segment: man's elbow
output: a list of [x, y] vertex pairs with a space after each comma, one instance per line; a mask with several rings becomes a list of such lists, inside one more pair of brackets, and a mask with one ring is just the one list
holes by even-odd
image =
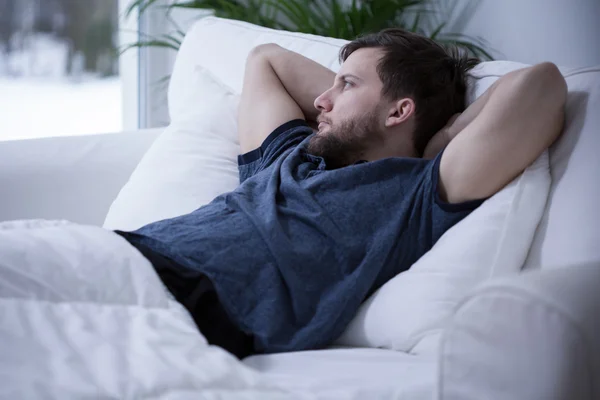
[[548, 62], [544, 62], [539, 64], [534, 65], [531, 70], [531, 74], [535, 77], [532, 79], [537, 79], [544, 92], [548, 99], [553, 101], [557, 107], [563, 108], [566, 102], [568, 90], [566, 81], [558, 68], [554, 63]]
[[269, 57], [272, 53], [277, 52], [282, 50], [282, 47], [274, 43], [267, 43], [255, 46], [249, 53], [247, 58], [249, 60], [262, 57]]
[[559, 137], [564, 127], [565, 115], [565, 107], [567, 98], [568, 90], [567, 84], [563, 76], [558, 68], [555, 64], [549, 62], [545, 62], [536, 65], [532, 68], [532, 72], [536, 76], [531, 79], [536, 79], [543, 92], [542, 96], [543, 100], [546, 104], [544, 108], [548, 111], [549, 123], [548, 129], [545, 132], [546, 137], [544, 141], [549, 146]]

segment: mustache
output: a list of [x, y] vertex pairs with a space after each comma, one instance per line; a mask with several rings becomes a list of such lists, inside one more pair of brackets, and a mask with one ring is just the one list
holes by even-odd
[[323, 122], [328, 124], [331, 125], [331, 120], [330, 120], [321, 114], [320, 113], [316, 120], [318, 124], [319, 123]]

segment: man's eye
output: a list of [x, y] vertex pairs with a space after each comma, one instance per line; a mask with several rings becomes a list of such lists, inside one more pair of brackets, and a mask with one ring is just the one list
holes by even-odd
[[352, 86], [352, 82], [348, 81], [344, 81], [344, 89], [346, 89]]

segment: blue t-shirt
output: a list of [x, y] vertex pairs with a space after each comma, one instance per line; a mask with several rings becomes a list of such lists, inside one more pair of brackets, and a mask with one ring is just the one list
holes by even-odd
[[440, 154], [433, 160], [395, 157], [371, 162], [361, 162], [342, 168], [328, 171], [324, 159], [306, 153], [305, 147], [313, 130], [302, 120], [294, 120], [283, 125], [270, 134], [260, 148], [239, 157], [240, 185], [233, 191], [217, 197], [210, 203], [186, 215], [149, 224], [135, 231], [138, 242], [188, 268], [199, 270], [211, 280], [227, 314], [241, 330], [254, 336], [255, 351], [267, 353], [321, 348], [330, 344], [343, 332], [364, 300], [387, 281], [408, 268], [433, 246], [443, 233], [471, 212], [481, 201], [447, 205], [439, 198], [437, 188]]

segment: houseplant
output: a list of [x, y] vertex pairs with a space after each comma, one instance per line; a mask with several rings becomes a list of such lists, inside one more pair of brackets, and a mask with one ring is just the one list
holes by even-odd
[[[444, 45], [454, 45], [467, 52], [474, 57], [485, 60], [493, 59], [482, 40], [457, 33], [445, 33], [448, 15], [456, 5], [443, 7], [442, 2], [431, 0], [272, 0], [174, 0], [165, 6], [163, 0], [133, 0], [126, 12], [127, 18], [136, 8], [140, 15], [154, 7], [162, 7], [167, 15], [175, 8], [199, 9], [214, 10], [214, 16], [245, 21], [269, 28], [300, 32], [351, 40], [362, 34], [373, 32], [389, 27], [399, 27], [425, 35]], [[124, 47], [122, 51], [135, 47], [157, 46], [178, 50], [185, 32], [176, 28], [173, 32], [156, 37], [145, 35], [143, 39]]]

